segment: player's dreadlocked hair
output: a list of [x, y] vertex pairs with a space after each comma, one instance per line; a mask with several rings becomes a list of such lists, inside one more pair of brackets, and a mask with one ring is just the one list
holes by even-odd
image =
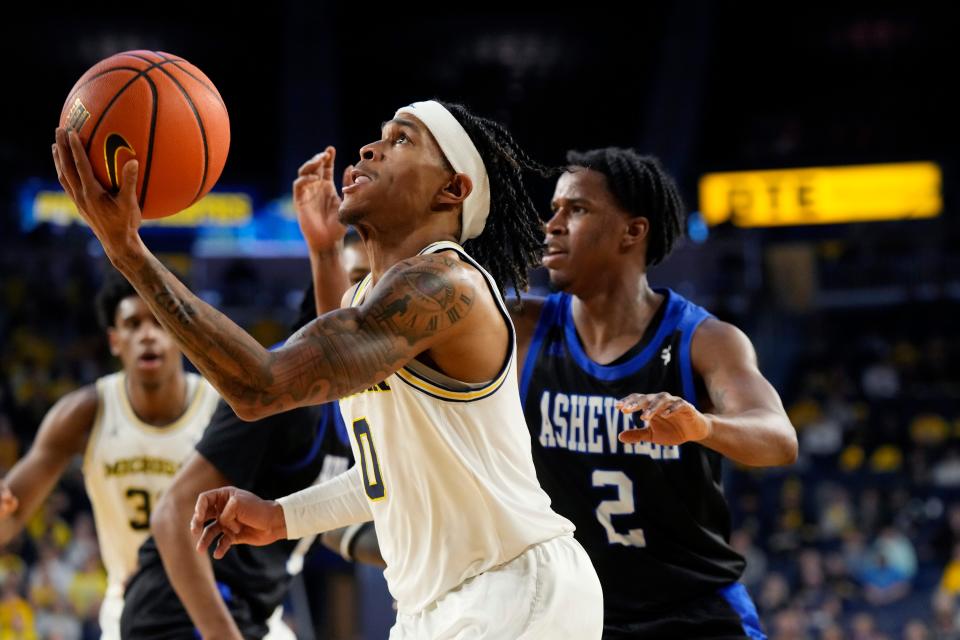
[[622, 208], [633, 215], [648, 218], [650, 227], [648, 234], [646, 261], [648, 266], [656, 265], [668, 255], [683, 232], [685, 215], [684, 205], [675, 183], [665, 171], [657, 158], [640, 154], [632, 149], [608, 147], [583, 152], [569, 151], [565, 159], [571, 167], [582, 167], [602, 173], [606, 177], [608, 188]]
[[524, 172], [531, 172], [542, 177], [549, 177], [559, 173], [535, 161], [517, 144], [510, 133], [500, 123], [474, 115], [462, 105], [440, 102], [463, 127], [473, 142], [484, 162], [490, 185], [490, 211], [482, 235], [465, 243], [465, 248], [494, 278], [502, 288], [510, 284], [519, 292], [527, 287], [527, 270], [540, 262], [543, 239], [542, 225], [536, 208], [525, 188], [523, 178]]

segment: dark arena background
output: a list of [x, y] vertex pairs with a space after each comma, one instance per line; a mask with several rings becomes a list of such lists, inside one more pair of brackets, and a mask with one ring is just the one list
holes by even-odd
[[[531, 6], [333, 3], [270, 2], [171, 6], [140, 3], [104, 10], [76, 5], [6, 7], [0, 33], [4, 70], [0, 154], [0, 478], [26, 452], [45, 413], [61, 395], [116, 369], [91, 303], [107, 264], [99, 245], [62, 196], [49, 151], [69, 87], [96, 61], [123, 50], [148, 49], [177, 53], [202, 69], [218, 87], [231, 117], [230, 158], [206, 208], [143, 229], [146, 244], [191, 281], [191, 287], [267, 345], [284, 338], [311, 275], [289, 188], [300, 164], [330, 143], [338, 148], [336, 176], [398, 107], [430, 96], [460, 103], [505, 123], [534, 158], [559, 166], [566, 150], [625, 145], [660, 157], [681, 188], [688, 212], [686, 239], [665, 264], [651, 270], [651, 284], [671, 287], [748, 333], [799, 434], [800, 459], [790, 467], [756, 471], [727, 462], [723, 486], [733, 515], [732, 544], [749, 560], [744, 578], [770, 639], [960, 639], [960, 212], [957, 199], [958, 105], [953, 88], [960, 51], [956, 20], [944, 3], [832, 3], [814, 6], [728, 2], [588, 3]], [[0, 638], [99, 638], [96, 615], [105, 580], [78, 460], [22, 534], [0, 549]], [[347, 564], [317, 544], [286, 601], [286, 615], [300, 639], [384, 639], [395, 614], [379, 570]], [[546, 217], [553, 184], [529, 184]], [[532, 277], [534, 293], [545, 293], [546, 278], [539, 270]]]

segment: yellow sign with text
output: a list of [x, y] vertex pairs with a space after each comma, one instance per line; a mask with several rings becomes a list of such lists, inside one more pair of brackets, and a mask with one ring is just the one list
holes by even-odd
[[[169, 217], [144, 221], [144, 226], [177, 227], [198, 227], [202, 226], [225, 227], [237, 227], [247, 225], [253, 218], [253, 205], [251, 197], [244, 193], [217, 192], [209, 194], [183, 211]], [[67, 225], [73, 222], [83, 222], [72, 200], [63, 191], [39, 191], [35, 196], [33, 202], [33, 217], [35, 223], [47, 222], [59, 225]]]
[[837, 167], [821, 167], [707, 174], [701, 178], [699, 186], [701, 212], [710, 226], [729, 221], [740, 227], [755, 227], [844, 223], [937, 217], [942, 211], [942, 174], [939, 166], [929, 162], [918, 162]]

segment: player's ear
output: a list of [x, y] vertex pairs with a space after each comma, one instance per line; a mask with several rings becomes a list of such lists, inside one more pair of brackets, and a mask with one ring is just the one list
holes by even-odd
[[110, 353], [115, 357], [119, 357], [120, 353], [119, 342], [119, 338], [115, 327], [111, 327], [107, 329], [107, 336], [110, 349]]
[[473, 184], [471, 179], [468, 175], [461, 173], [455, 173], [441, 189], [436, 196], [436, 205], [445, 206], [460, 204], [469, 196], [473, 189]]
[[633, 217], [628, 219], [621, 241], [621, 246], [625, 249], [632, 247], [646, 239], [648, 235], [650, 226], [649, 220], [643, 216]]

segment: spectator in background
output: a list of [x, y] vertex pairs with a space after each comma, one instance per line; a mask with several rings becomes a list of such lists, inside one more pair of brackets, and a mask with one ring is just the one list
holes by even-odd
[[2, 578], [2, 586], [0, 586], [0, 640], [37, 640], [34, 622], [34, 613], [31, 607], [19, 594], [19, 590], [21, 574], [19, 572], [9, 571]]
[[107, 587], [107, 576], [102, 566], [98, 555], [92, 555], [87, 558], [86, 564], [75, 573], [67, 592], [67, 596], [74, 612], [82, 621], [97, 621], [100, 607], [105, 595]]
[[844, 607], [841, 598], [835, 595], [828, 594], [828, 597], [822, 601], [818, 607], [809, 612], [807, 618], [809, 627], [813, 630], [822, 633], [840, 623], [843, 619], [843, 615]]
[[850, 636], [851, 640], [880, 640], [881, 637], [876, 628], [876, 624], [873, 616], [868, 613], [859, 613], [853, 617], [850, 629]]
[[839, 540], [845, 532], [854, 528], [854, 510], [848, 490], [832, 483], [822, 485], [822, 489], [819, 493], [820, 510], [819, 527], [820, 540], [830, 541]]
[[803, 501], [804, 487], [799, 478], [792, 476], [783, 482], [781, 490], [779, 510], [777, 512], [778, 518], [775, 524], [776, 531], [771, 535], [769, 542], [771, 549], [777, 552], [791, 552], [796, 550], [801, 544], [806, 526], [807, 518]]
[[796, 609], [786, 609], [778, 613], [773, 619], [773, 632], [770, 640], [808, 640], [810, 637], [806, 630], [805, 615], [803, 612]]
[[777, 572], [773, 572], [767, 576], [762, 585], [758, 601], [759, 608], [765, 619], [771, 619], [773, 615], [786, 608], [789, 602], [790, 591], [789, 584], [783, 574]]
[[66, 560], [74, 569], [79, 569], [85, 566], [91, 556], [99, 556], [99, 545], [92, 517], [87, 513], [79, 513], [74, 521], [73, 536], [65, 551]]
[[926, 624], [920, 620], [915, 619], [908, 622], [904, 629], [903, 636], [903, 640], [931, 640], [931, 636], [930, 631]]
[[885, 519], [884, 507], [880, 491], [872, 487], [862, 490], [858, 504], [858, 510], [856, 518], [857, 528], [866, 535], [871, 535], [879, 529], [881, 524]]
[[730, 541], [731, 547], [743, 556], [746, 561], [746, 566], [740, 580], [751, 592], [760, 584], [767, 572], [767, 557], [763, 550], [754, 543], [753, 536], [747, 528], [742, 528], [734, 531], [731, 535]]
[[837, 624], [831, 624], [822, 631], [819, 637], [819, 640], [845, 640], [845, 635], [842, 628]]
[[41, 541], [39, 548], [39, 556], [38, 561], [30, 570], [28, 588], [31, 602], [36, 606], [51, 606], [61, 597], [66, 594], [73, 579], [74, 572], [70, 566], [60, 558], [58, 548], [46, 541]]
[[840, 550], [836, 550], [825, 553], [824, 561], [824, 569], [830, 592], [837, 598], [841, 604], [855, 600], [859, 595], [859, 588], [852, 578], [852, 572], [848, 566], [844, 553]]
[[940, 590], [948, 594], [952, 597], [956, 597], [960, 592], [960, 542], [954, 546], [952, 557], [944, 570], [940, 583]]
[[799, 553], [799, 588], [793, 601], [803, 606], [806, 611], [817, 611], [829, 597], [827, 590], [821, 554], [816, 549], [806, 548]]
[[45, 639], [59, 638], [61, 640], [80, 640], [83, 636], [83, 627], [78, 616], [72, 611], [64, 598], [58, 596], [49, 608], [38, 609], [36, 619], [36, 628], [38, 636]]
[[910, 580], [902, 571], [891, 565], [885, 551], [881, 550], [875, 550], [872, 555], [872, 560], [862, 572], [859, 577], [863, 587], [864, 597], [871, 605], [879, 607], [886, 606], [904, 598], [910, 592]]
[[960, 640], [960, 619], [959, 621], [955, 595], [939, 589], [934, 595], [932, 601], [933, 618], [932, 625], [933, 636], [937, 640]]
[[865, 368], [861, 377], [861, 386], [865, 396], [869, 399], [880, 400], [896, 398], [900, 392], [900, 379], [897, 369], [888, 361], [880, 361]]
[[875, 543], [874, 548], [878, 554], [882, 554], [893, 569], [901, 574], [906, 581], [912, 582], [916, 576], [918, 564], [916, 550], [908, 537], [895, 527], [890, 526], [883, 529]]
[[931, 472], [931, 477], [932, 483], [935, 487], [943, 489], [955, 489], [960, 487], [960, 452], [957, 451], [956, 445], [952, 445], [947, 451], [946, 456], [934, 465]]
[[934, 538], [933, 542], [935, 550], [940, 559], [944, 561], [948, 561], [953, 558], [958, 544], [960, 544], [960, 503], [956, 503], [947, 507], [946, 514]]

